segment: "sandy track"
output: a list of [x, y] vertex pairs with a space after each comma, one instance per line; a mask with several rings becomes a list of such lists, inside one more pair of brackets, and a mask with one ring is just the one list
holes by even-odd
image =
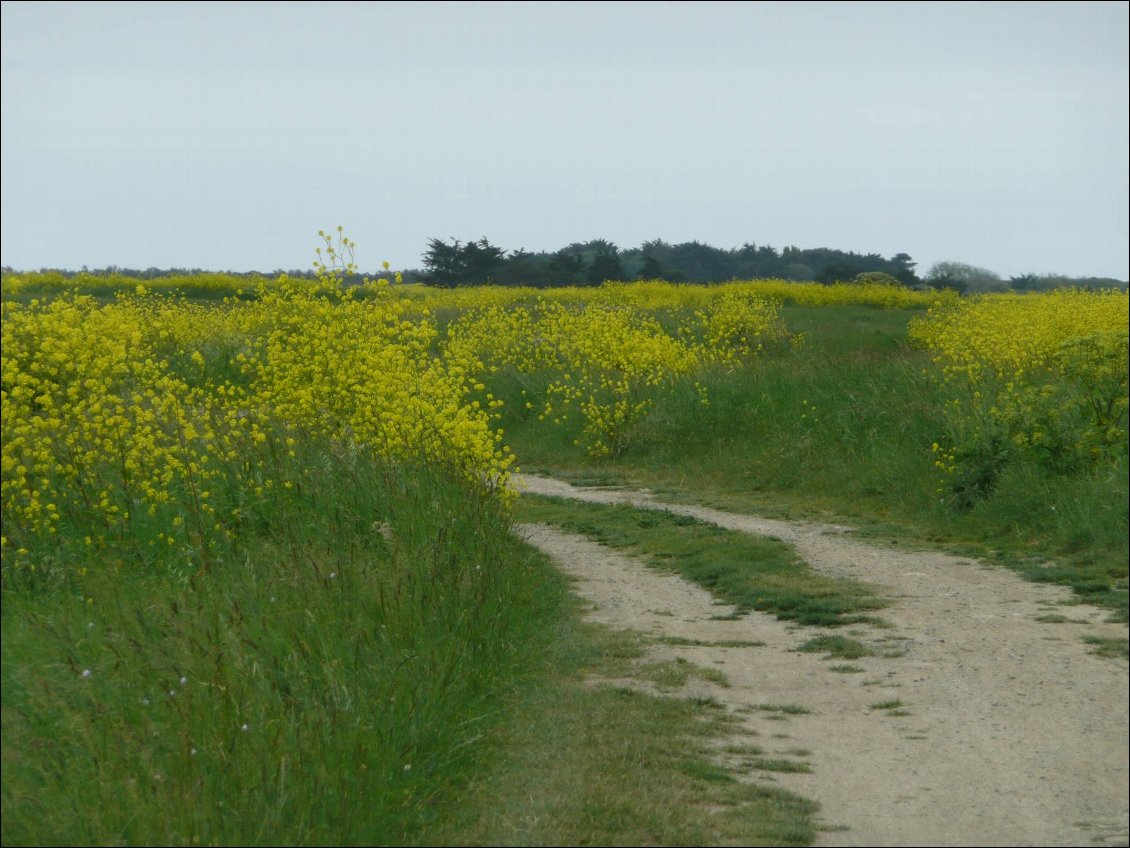
[[[1082, 641], [1083, 634], [1125, 637], [1126, 626], [1102, 623], [1107, 612], [1086, 605], [1054, 609], [1081, 623], [1051, 624], [1034, 620], [1058, 601], [1070, 599], [1070, 590], [1025, 582], [1008, 571], [947, 554], [882, 548], [849, 537], [844, 528], [763, 519], [695, 506], [659, 503], [646, 492], [581, 488], [546, 478], [518, 475], [517, 486], [526, 491], [607, 503], [623, 502], [692, 516], [724, 527], [788, 541], [816, 570], [872, 582], [892, 603], [881, 615], [894, 629], [865, 628], [857, 637], [899, 656], [854, 660], [866, 673], [838, 674], [817, 655], [794, 652], [797, 645], [814, 635], [757, 612], [736, 621], [711, 620], [725, 611], [706, 591], [677, 577], [664, 575], [581, 537], [534, 524], [521, 528], [527, 539], [552, 555], [578, 582], [578, 592], [592, 603], [594, 618], [612, 626], [699, 641], [745, 640], [766, 642], [764, 647], [725, 648], [656, 645], [657, 657], [678, 657], [725, 672], [731, 688], [697, 686], [746, 716], [766, 749], [809, 749], [812, 773], [762, 775], [821, 803], [823, 823], [847, 828], [821, 833], [818, 845], [1126, 845], [1128, 838], [1128, 663], [1092, 656]], [[764, 704], [798, 704], [813, 712], [776, 722], [752, 708]], [[870, 705], [898, 699], [910, 714], [895, 717]]]

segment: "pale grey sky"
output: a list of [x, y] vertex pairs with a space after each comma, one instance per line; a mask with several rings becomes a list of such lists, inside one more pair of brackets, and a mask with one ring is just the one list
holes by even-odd
[[654, 238], [735, 247], [745, 242], [913, 255], [923, 273], [933, 262], [957, 259], [1013, 276], [1027, 271], [1130, 278], [1128, 199], [1128, 3], [1110, 3], [496, 4], [146, 4], [2, 3], [2, 131], [0, 135], [0, 262], [16, 267], [178, 266], [241, 270], [308, 267], [319, 230], [341, 224], [357, 243], [361, 268], [418, 267], [429, 237], [486, 238], [506, 249], [548, 250], [600, 236], [628, 248]]

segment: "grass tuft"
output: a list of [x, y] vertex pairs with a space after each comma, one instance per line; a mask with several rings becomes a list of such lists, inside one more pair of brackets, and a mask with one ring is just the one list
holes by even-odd
[[879, 702], [869, 705], [869, 709], [876, 710], [894, 710], [905, 706], [901, 700], [894, 699]]
[[812, 711], [802, 706], [791, 704], [780, 705], [776, 704], [757, 704], [754, 708], [759, 711], [789, 715], [810, 715]]
[[876, 656], [878, 653], [857, 640], [840, 636], [821, 636], [808, 640], [798, 647], [797, 651], [812, 653], [826, 653], [825, 658], [831, 658], [856, 659], [869, 656]]
[[1130, 659], [1130, 642], [1124, 638], [1102, 637], [1086, 636], [1083, 641], [1095, 647], [1092, 653], [1105, 658], [1113, 658]]

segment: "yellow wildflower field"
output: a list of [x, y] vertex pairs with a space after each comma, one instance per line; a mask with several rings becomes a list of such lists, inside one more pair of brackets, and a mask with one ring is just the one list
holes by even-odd
[[754, 367], [760, 358], [804, 345], [782, 319], [781, 304], [930, 308], [909, 324], [910, 343], [929, 351], [949, 392], [950, 432], [933, 446], [939, 466], [965, 480], [955, 486], [969, 496], [988, 490], [1008, 451], [1066, 471], [1126, 452], [1127, 295], [1076, 291], [967, 298], [880, 285], [825, 286], [761, 280], [700, 287], [656, 281], [543, 291], [489, 287], [437, 290], [378, 281], [354, 288], [342, 287], [340, 274], [324, 268], [318, 285], [279, 278], [248, 296], [205, 305], [141, 285], [107, 303], [70, 292], [28, 302], [6, 297], [3, 307], [3, 544], [5, 573], [45, 567], [37, 548], [60, 534], [94, 549], [130, 543], [207, 557], [265, 498], [300, 483], [288, 461], [310, 443], [366, 453], [382, 463], [409, 461], [441, 466], [493, 493], [504, 493], [514, 460], [499, 423], [504, 401], [488, 385], [501, 372], [539, 381], [537, 394], [506, 397], [549, 427], [580, 417], [577, 444], [594, 457], [623, 453], [662, 398], [680, 390], [709, 405], [708, 375]]

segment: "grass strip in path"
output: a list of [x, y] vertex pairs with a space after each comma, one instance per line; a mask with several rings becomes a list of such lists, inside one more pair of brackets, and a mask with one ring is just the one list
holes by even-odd
[[519, 521], [552, 524], [588, 537], [604, 545], [641, 558], [653, 566], [679, 574], [713, 592], [718, 598], [737, 607], [740, 614], [754, 609], [805, 625], [831, 626], [874, 621], [869, 614], [887, 605], [870, 587], [856, 581], [833, 578], [816, 573], [784, 542], [728, 530], [688, 517], [651, 509], [640, 509], [625, 505], [599, 505], [526, 494], [521, 497], [516, 510]]
[[712, 699], [666, 698], [629, 688], [600, 684], [601, 679], [622, 680], [638, 672], [644, 649], [637, 636], [581, 622], [577, 611], [559, 624], [544, 668], [551, 670], [527, 692], [498, 741], [502, 756], [470, 786], [459, 817], [428, 833], [428, 844], [479, 845], [810, 845], [815, 836], [813, 817], [818, 805], [779, 788], [752, 783], [737, 770], [718, 764], [717, 752], [726, 739], [746, 732]]

